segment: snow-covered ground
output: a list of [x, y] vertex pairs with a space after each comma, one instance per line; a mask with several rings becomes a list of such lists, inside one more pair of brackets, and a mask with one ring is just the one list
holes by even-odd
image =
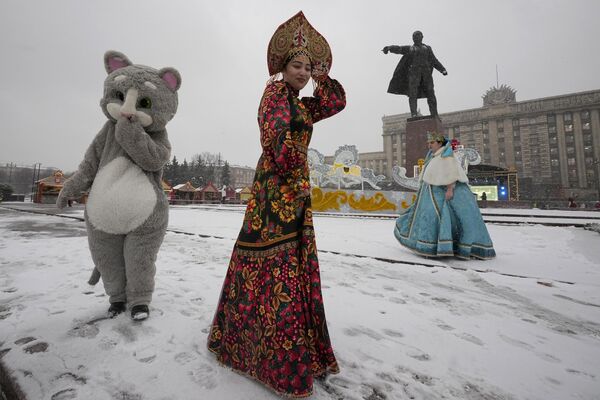
[[[488, 224], [499, 257], [489, 262], [421, 259], [398, 245], [392, 235], [394, 220], [315, 217], [325, 304], [332, 341], [342, 372], [315, 383], [315, 399], [563, 399], [600, 399], [600, 234], [579, 228]], [[91, 287], [86, 284], [92, 265], [83, 222], [52, 216], [21, 213], [0, 207], [0, 359], [30, 399], [158, 399], [274, 399], [278, 397], [256, 383], [219, 366], [204, 345], [232, 248], [244, 215], [237, 209], [172, 207], [169, 231], [158, 257], [157, 283], [149, 320], [134, 324], [126, 313], [112, 320], [104, 319], [108, 303], [101, 286]], [[81, 215], [81, 209], [67, 210], [67, 214]]]

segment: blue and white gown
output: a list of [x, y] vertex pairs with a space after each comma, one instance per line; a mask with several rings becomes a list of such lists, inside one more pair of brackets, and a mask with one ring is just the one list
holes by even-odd
[[[454, 156], [452, 148], [449, 143], [434, 153], [430, 151], [427, 155], [422, 173], [416, 200], [396, 221], [394, 232], [395, 236], [400, 243], [419, 254], [428, 257], [454, 256], [466, 259], [472, 258], [487, 259], [496, 257], [492, 242], [473, 194], [468, 185], [468, 179], [464, 170]], [[446, 186], [455, 182], [454, 194], [451, 200], [445, 200]]]

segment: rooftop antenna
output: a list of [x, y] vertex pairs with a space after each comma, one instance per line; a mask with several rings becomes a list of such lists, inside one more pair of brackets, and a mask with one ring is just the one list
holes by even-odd
[[498, 88], [499, 86], [498, 71], [498, 66], [496, 63], [496, 79], [497, 83], [496, 87]]

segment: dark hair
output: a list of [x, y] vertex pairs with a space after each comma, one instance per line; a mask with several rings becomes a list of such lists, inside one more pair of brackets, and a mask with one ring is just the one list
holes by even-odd
[[445, 146], [448, 142], [447, 138], [445, 137], [444, 136], [442, 140], [437, 140], [435, 141], [439, 143], [443, 146]]

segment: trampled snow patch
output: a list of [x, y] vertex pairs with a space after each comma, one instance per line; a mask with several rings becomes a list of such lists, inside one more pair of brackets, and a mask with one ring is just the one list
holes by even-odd
[[[499, 257], [490, 262], [439, 260], [440, 265], [463, 267], [468, 271], [384, 262], [320, 252], [324, 301], [333, 345], [342, 372], [315, 383], [314, 399], [596, 399], [600, 390], [600, 293], [598, 233], [574, 228], [488, 225]], [[206, 338], [236, 235], [241, 224], [242, 213], [177, 208], [171, 211], [171, 228], [225, 239], [168, 233], [158, 258], [156, 290], [149, 320], [135, 324], [126, 313], [112, 320], [104, 318], [109, 303], [100, 285], [92, 288], [85, 283], [92, 269], [84, 223], [55, 217], [17, 213], [0, 209], [0, 352], [2, 360], [30, 399], [232, 399], [279, 398], [255, 382], [219, 366], [206, 349]], [[317, 217], [315, 221], [319, 249], [398, 259], [422, 260], [396, 245], [391, 232], [392, 221], [364, 220]], [[517, 278], [490, 272], [481, 274], [473, 269], [513, 272], [536, 278]]]

